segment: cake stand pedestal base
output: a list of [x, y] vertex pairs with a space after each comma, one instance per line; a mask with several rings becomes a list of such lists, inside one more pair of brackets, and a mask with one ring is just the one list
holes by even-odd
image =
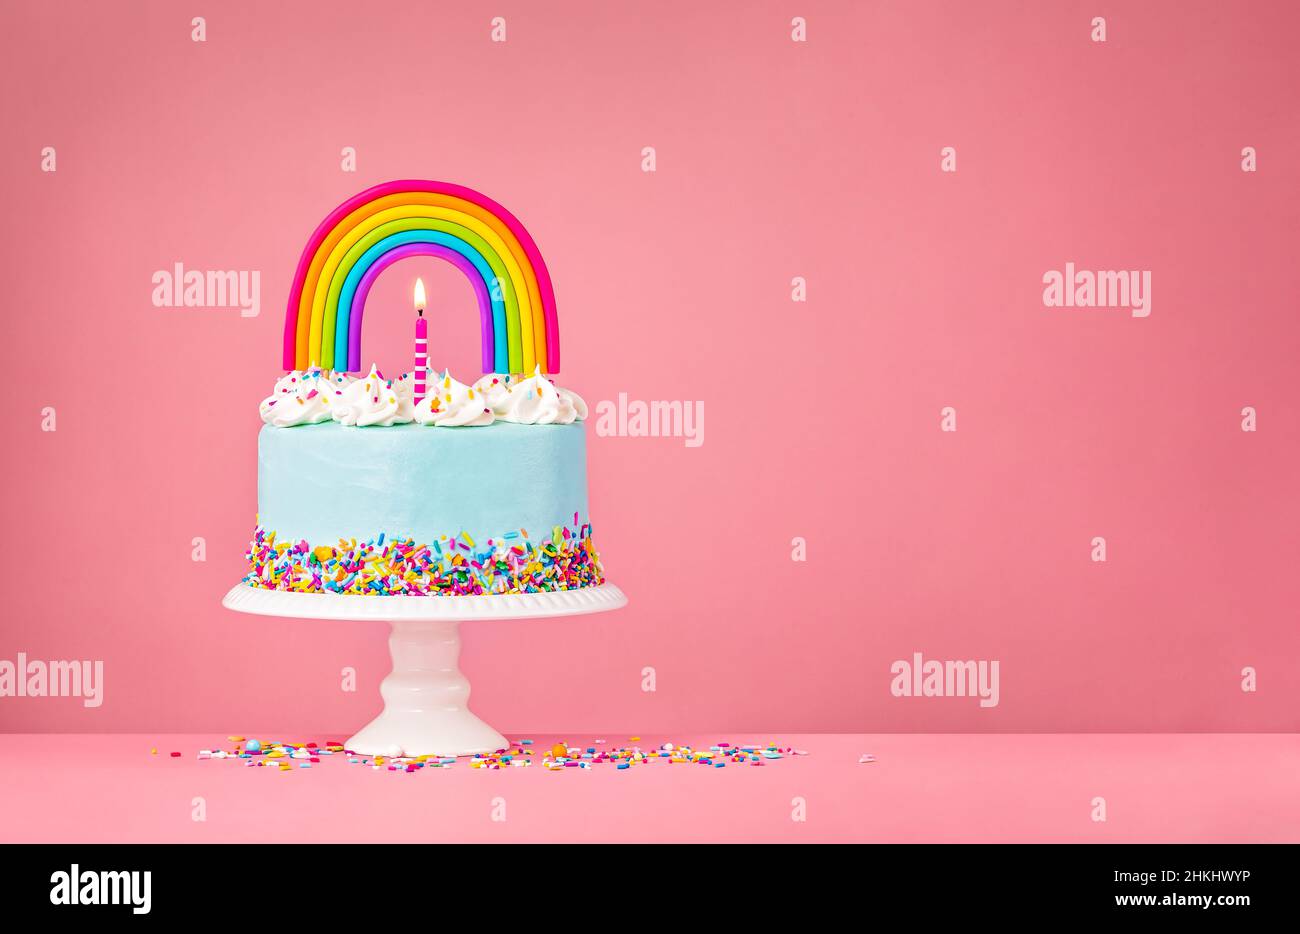
[[470, 683], [457, 667], [460, 650], [459, 622], [452, 620], [434, 621], [392, 621], [389, 646], [394, 669], [384, 679], [379, 689], [385, 705], [382, 713], [347, 741], [346, 749], [362, 754], [391, 756], [414, 755], [459, 756], [493, 752], [507, 747], [507, 740], [468, 709]]
[[628, 600], [614, 584], [553, 593], [497, 595], [474, 597], [390, 597], [300, 593], [263, 590], [240, 583], [227, 593], [222, 605], [237, 612], [286, 617], [334, 620], [381, 620], [390, 623], [389, 647], [394, 669], [381, 682], [382, 713], [347, 741], [346, 750], [367, 755], [404, 756], [434, 755], [459, 756], [491, 752], [508, 747], [505, 737], [468, 710], [470, 684], [458, 667], [460, 647], [459, 626], [462, 621], [554, 617], [602, 612], [623, 607]]

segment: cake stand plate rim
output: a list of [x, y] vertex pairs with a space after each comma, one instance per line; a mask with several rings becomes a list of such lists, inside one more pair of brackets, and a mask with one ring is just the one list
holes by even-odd
[[610, 611], [625, 606], [628, 601], [621, 589], [610, 583], [575, 590], [532, 594], [511, 594], [458, 597], [372, 596], [301, 593], [258, 589], [241, 582], [228, 591], [221, 604], [232, 611], [257, 615], [326, 620], [432, 621], [441, 620], [467, 621], [536, 618], [579, 615]]

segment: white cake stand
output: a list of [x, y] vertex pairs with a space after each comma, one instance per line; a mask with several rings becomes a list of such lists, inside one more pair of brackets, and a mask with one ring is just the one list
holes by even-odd
[[384, 706], [380, 714], [345, 743], [347, 750], [368, 755], [434, 755], [457, 756], [491, 752], [508, 747], [505, 737], [468, 710], [469, 682], [457, 667], [460, 649], [459, 625], [461, 621], [553, 617], [603, 612], [623, 607], [628, 601], [619, 588], [610, 584], [562, 592], [461, 597], [358, 596], [261, 590], [241, 583], [229, 590], [222, 602], [227, 609], [251, 614], [329, 620], [388, 621], [393, 629], [388, 641], [394, 669], [380, 683]]

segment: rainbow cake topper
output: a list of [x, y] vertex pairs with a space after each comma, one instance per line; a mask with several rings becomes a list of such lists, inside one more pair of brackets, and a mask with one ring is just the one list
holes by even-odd
[[558, 322], [553, 289], [543, 258], [523, 225], [501, 205], [470, 188], [436, 181], [400, 180], [380, 184], [351, 197], [328, 215], [315, 230], [302, 253], [288, 299], [284, 335], [284, 368], [290, 370], [319, 366], [325, 369], [356, 371], [362, 368], [360, 337], [365, 301], [375, 280], [386, 267], [406, 256], [425, 255], [446, 259], [466, 274], [473, 286], [480, 310], [483, 372], [530, 373], [538, 366], [549, 375], [560, 371]]

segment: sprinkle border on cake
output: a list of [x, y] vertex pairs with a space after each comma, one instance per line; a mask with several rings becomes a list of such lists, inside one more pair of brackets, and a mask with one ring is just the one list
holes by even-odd
[[258, 589], [306, 593], [328, 593], [363, 596], [468, 596], [545, 593], [597, 586], [605, 582], [600, 560], [592, 541], [590, 523], [580, 524], [575, 513], [573, 527], [555, 526], [549, 538], [535, 544], [524, 529], [509, 531], [480, 545], [465, 531], [423, 544], [410, 537], [390, 537], [383, 533], [366, 542], [340, 539], [335, 545], [313, 545], [305, 540], [278, 542], [276, 533], [257, 525], [247, 556], [250, 569], [243, 582]]

